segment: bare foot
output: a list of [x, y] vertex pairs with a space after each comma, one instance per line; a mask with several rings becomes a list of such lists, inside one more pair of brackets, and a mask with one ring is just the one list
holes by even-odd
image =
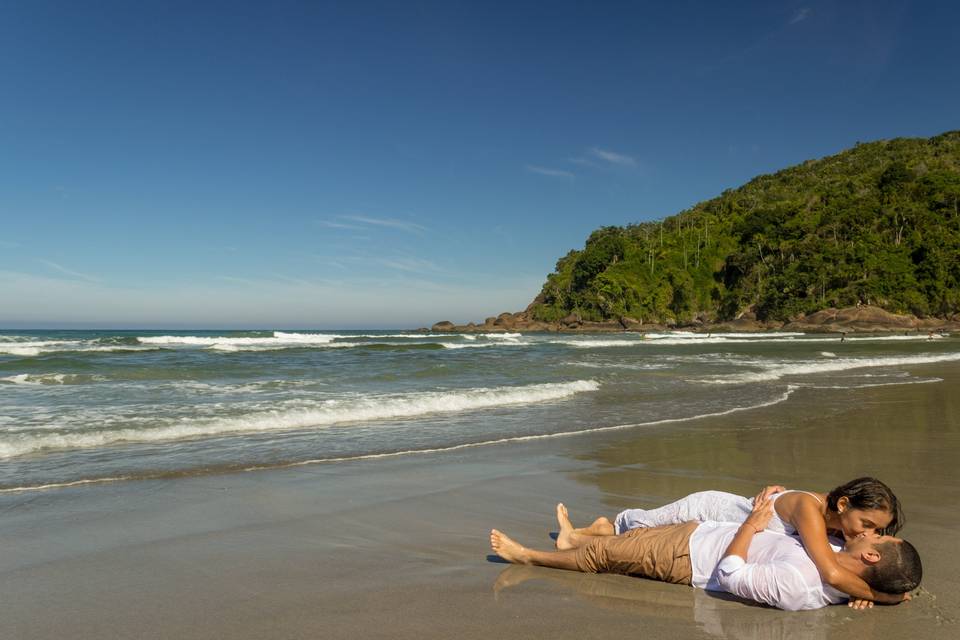
[[559, 532], [556, 541], [556, 548], [561, 551], [573, 548], [571, 537], [574, 532], [574, 528], [569, 518], [568, 511], [563, 503], [558, 503], [556, 507], [556, 514], [559, 527]]
[[490, 535], [490, 542], [492, 550], [503, 559], [516, 564], [531, 564], [526, 549], [498, 530], [492, 529]]

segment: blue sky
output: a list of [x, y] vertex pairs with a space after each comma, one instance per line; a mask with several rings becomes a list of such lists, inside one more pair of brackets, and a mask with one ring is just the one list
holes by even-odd
[[417, 327], [443, 319], [464, 322], [526, 307], [559, 257], [581, 246], [592, 229], [668, 216], [761, 174], [842, 150], [858, 141], [905, 136], [929, 136], [960, 127], [959, 4], [950, 2], [610, 2], [43, 2], [0, 3], [0, 327]]

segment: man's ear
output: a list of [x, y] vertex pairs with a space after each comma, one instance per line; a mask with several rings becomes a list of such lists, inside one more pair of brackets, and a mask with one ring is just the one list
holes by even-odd
[[860, 553], [860, 558], [863, 563], [867, 565], [874, 565], [879, 562], [882, 556], [880, 552], [875, 547], [871, 546]]
[[843, 513], [847, 509], [849, 508], [849, 499], [845, 496], [843, 496], [838, 499], [837, 504], [837, 509], [839, 513]]

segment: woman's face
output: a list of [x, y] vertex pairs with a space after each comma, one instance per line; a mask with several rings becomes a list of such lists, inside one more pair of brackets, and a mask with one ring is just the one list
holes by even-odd
[[851, 508], [845, 498], [841, 498], [838, 502], [840, 524], [845, 539], [849, 540], [857, 537], [865, 533], [869, 534], [880, 533], [892, 522], [892, 516], [889, 511], [878, 509], [861, 509]]

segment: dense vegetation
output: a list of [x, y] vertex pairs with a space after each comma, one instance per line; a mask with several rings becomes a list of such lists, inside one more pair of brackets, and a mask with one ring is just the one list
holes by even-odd
[[534, 319], [552, 321], [576, 312], [585, 320], [604, 320], [626, 316], [649, 322], [721, 321], [734, 318], [749, 308], [761, 320], [786, 320], [824, 308], [871, 304], [899, 313], [941, 317], [960, 312], [960, 130], [925, 139], [899, 139], [862, 144], [834, 156], [805, 162], [772, 175], [759, 176], [745, 185], [661, 221], [598, 229], [590, 235], [583, 250], [572, 251], [560, 259], [530, 310]]

